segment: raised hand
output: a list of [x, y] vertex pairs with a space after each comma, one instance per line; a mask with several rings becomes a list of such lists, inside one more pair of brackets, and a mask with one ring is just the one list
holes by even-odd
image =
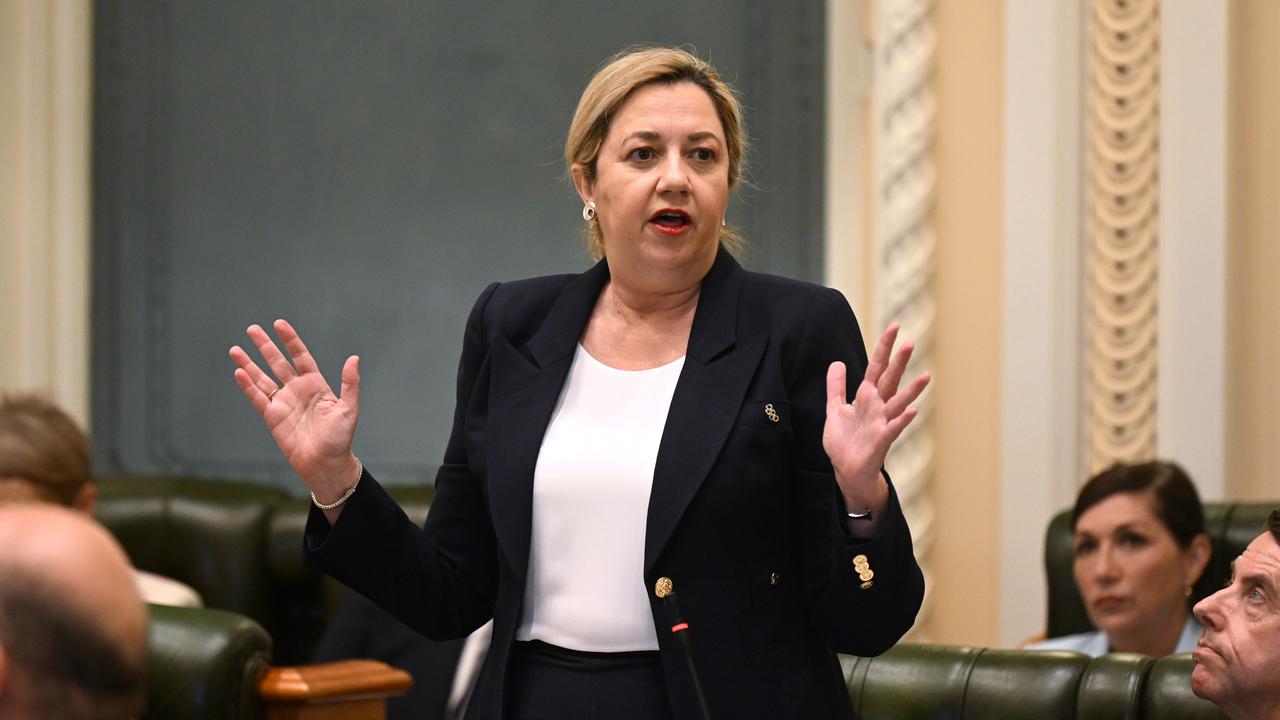
[[860, 512], [867, 507], [878, 509], [887, 497], [887, 488], [879, 472], [890, 447], [918, 412], [912, 405], [930, 381], [928, 373], [922, 373], [899, 392], [899, 386], [914, 347], [908, 342], [893, 356], [893, 348], [900, 328], [895, 322], [882, 334], [852, 402], [846, 402], [846, 368], [843, 362], [833, 362], [827, 371], [827, 407], [823, 438], [824, 449], [831, 461], [847, 507], [850, 511]]
[[240, 346], [231, 347], [229, 354], [236, 366], [235, 379], [255, 410], [260, 414], [288, 462], [321, 502], [330, 502], [339, 498], [356, 479], [359, 466], [351, 449], [359, 412], [359, 387], [358, 356], [347, 358], [341, 373], [341, 396], [335, 395], [321, 374], [314, 359], [292, 326], [284, 320], [277, 320], [273, 326], [292, 359], [292, 364], [262, 328], [255, 323], [246, 332], [275, 377], [268, 376]]

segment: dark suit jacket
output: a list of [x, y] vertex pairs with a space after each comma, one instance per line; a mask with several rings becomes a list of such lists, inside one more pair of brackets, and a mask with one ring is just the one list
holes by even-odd
[[[646, 527], [643, 586], [649, 598], [675, 717], [698, 717], [688, 674], [665, 609], [652, 590], [659, 577], [671, 578], [692, 631], [698, 669], [713, 718], [852, 718], [835, 652], [870, 655], [885, 651], [910, 627], [923, 597], [923, 578], [913, 556], [909, 531], [894, 493], [873, 539], [848, 538], [834, 477], [822, 445], [826, 367], [837, 358], [848, 363], [851, 393], [865, 370], [866, 355], [855, 319], [844, 297], [834, 290], [743, 270], [722, 250], [702, 285], [685, 359], [657, 456]], [[479, 298], [468, 319], [459, 371], [454, 424], [428, 520], [420, 531], [366, 472], [333, 528], [314, 508], [307, 525], [306, 552], [323, 569], [431, 638], [460, 637], [494, 617], [493, 645], [479, 676], [468, 718], [501, 718], [508, 657], [521, 615], [529, 553], [533, 476], [539, 448], [582, 332], [609, 272], [603, 261], [587, 272], [490, 285]], [[875, 574], [870, 583], [859, 580], [859, 559]], [[772, 404], [777, 423], [764, 411]]]

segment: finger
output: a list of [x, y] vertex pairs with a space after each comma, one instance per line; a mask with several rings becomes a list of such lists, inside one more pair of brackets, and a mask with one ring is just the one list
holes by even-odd
[[246, 373], [255, 386], [268, 396], [280, 386], [274, 380], [265, 374], [240, 346], [233, 346], [228, 353], [237, 366]]
[[885, 373], [881, 377], [877, 387], [883, 400], [889, 400], [897, 391], [914, 349], [914, 345], [907, 341], [894, 356]]
[[885, 415], [890, 418], [898, 418], [908, 406], [915, 402], [931, 380], [931, 376], [926, 372], [919, 375], [902, 391], [898, 393], [885, 404]]
[[914, 407], [910, 407], [886, 424], [886, 432], [888, 436], [888, 441], [890, 445], [897, 440], [906, 428], [918, 414], [918, 409]]
[[341, 374], [341, 399], [358, 414], [359, 406], [360, 381], [359, 372], [359, 357], [354, 355], [348, 358], [344, 364]]
[[272, 325], [292, 358], [294, 365], [300, 374], [319, 373], [318, 365], [302, 340], [290, 323], [283, 319], [279, 319]]
[[293, 367], [280, 351], [275, 343], [259, 325], [255, 324], [248, 327], [246, 332], [273, 373], [282, 385], [297, 375]]
[[253, 381], [245, 370], [241, 368], [237, 368], [234, 372], [235, 379], [254, 409], [261, 415], [265, 415], [266, 410], [269, 403], [268, 395], [261, 390]]
[[868, 364], [864, 378], [874, 384], [878, 384], [879, 378], [889, 363], [890, 355], [899, 330], [899, 324], [895, 322], [890, 324], [881, 337]]
[[846, 405], [846, 382], [847, 370], [844, 362], [836, 361], [830, 364], [827, 373], [826, 381], [827, 389], [827, 409], [828, 413], [841, 406]]

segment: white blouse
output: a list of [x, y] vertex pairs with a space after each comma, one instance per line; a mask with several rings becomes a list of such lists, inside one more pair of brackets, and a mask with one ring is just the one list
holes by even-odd
[[643, 576], [644, 548], [648, 505], [659, 444], [684, 358], [644, 371], [615, 370], [592, 357], [579, 345], [541, 446], [534, 477], [529, 568], [518, 640], [535, 639], [570, 649], [599, 653], [659, 649]]

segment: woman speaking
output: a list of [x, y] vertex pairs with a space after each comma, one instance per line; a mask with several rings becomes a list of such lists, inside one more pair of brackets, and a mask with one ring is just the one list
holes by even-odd
[[566, 140], [566, 162], [579, 196], [590, 249], [601, 260], [587, 272], [492, 284], [477, 299], [464, 331], [453, 425], [428, 519], [421, 529], [409, 520], [352, 452], [360, 389], [358, 357], [347, 358], [335, 396], [296, 331], [282, 319], [273, 325], [285, 352], [256, 324], [247, 331], [275, 379], [238, 347], [231, 348], [237, 382], [313, 496], [304, 547], [309, 560], [430, 638], [459, 638], [493, 618], [493, 640], [468, 706], [467, 718], [852, 718], [836, 653], [879, 654], [910, 628], [924, 593], [906, 522], [882, 467], [887, 450], [916, 414], [912, 404], [929, 381], [924, 374], [899, 389], [912, 346], [893, 352], [897, 327], [887, 329], [868, 362], [856, 320], [843, 296], [834, 290], [743, 270], [726, 249], [735, 239], [724, 220], [730, 193], [741, 177], [746, 140], [739, 102], [711, 66], [681, 49], [649, 48], [620, 54], [596, 73], [582, 94]]

